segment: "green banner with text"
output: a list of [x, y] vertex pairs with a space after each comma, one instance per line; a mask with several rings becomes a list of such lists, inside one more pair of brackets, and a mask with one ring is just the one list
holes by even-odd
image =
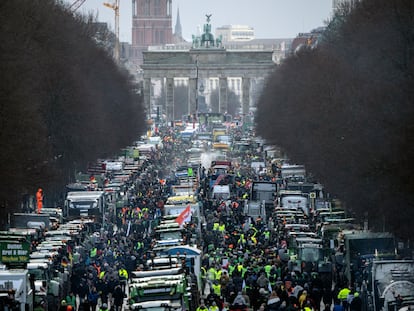
[[26, 242], [0, 241], [0, 262], [4, 264], [11, 263], [28, 263], [30, 256], [30, 243]]

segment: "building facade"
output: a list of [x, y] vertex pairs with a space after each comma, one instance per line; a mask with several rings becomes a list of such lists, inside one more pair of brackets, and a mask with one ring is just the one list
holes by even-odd
[[[160, 80], [164, 86], [166, 99], [161, 108], [165, 113], [167, 122], [173, 120], [176, 116], [174, 98], [174, 87], [179, 80], [183, 86], [188, 80], [188, 103], [185, 111], [187, 115], [193, 115], [202, 112], [218, 112], [224, 114], [229, 111], [228, 98], [230, 88], [235, 91], [236, 96], [241, 97], [241, 105], [235, 113], [246, 115], [250, 113], [252, 108], [252, 86], [257, 86], [257, 81], [261, 79], [262, 85], [266, 78], [276, 67], [273, 57], [273, 49], [226, 50], [220, 39], [215, 39], [211, 32], [210, 15], [206, 15], [207, 21], [203, 28], [204, 32], [199, 36], [193, 36], [193, 43], [186, 48], [173, 45], [159, 49], [152, 47], [147, 51], [143, 52], [144, 62], [142, 66], [144, 79], [143, 87], [144, 103], [149, 116], [153, 113], [152, 101], [152, 92], [153, 79]], [[204, 97], [205, 90], [217, 90], [219, 98], [209, 105], [203, 101], [204, 106], [201, 108], [200, 96]]]
[[249, 41], [254, 39], [254, 30], [252, 27], [245, 25], [226, 25], [216, 28], [216, 37], [220, 37], [221, 36], [223, 42], [242, 41]]
[[142, 52], [147, 50], [148, 46], [169, 44], [173, 43], [172, 16], [172, 0], [132, 0], [132, 59], [135, 64], [139, 66], [142, 64], [143, 60]]

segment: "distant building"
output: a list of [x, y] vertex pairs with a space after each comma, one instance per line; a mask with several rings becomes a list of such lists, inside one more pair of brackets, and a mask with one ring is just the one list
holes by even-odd
[[[289, 53], [291, 49], [292, 39], [287, 38], [285, 39], [255, 39], [248, 41], [243, 41], [223, 42], [223, 48], [229, 52], [234, 51], [272, 51], [272, 59], [274, 63], [279, 64]], [[199, 86], [203, 85], [203, 96], [205, 97], [207, 106], [211, 107], [210, 96], [211, 94], [219, 89], [219, 77], [213, 77], [204, 77], [199, 79]], [[180, 42], [182, 43], [168, 45], [156, 46], [152, 46], [147, 49], [150, 51], [190, 51], [192, 48], [192, 42]], [[236, 94], [242, 102], [242, 76], [232, 76], [227, 79], [228, 89]], [[250, 95], [252, 102], [256, 102], [259, 96], [262, 85], [258, 79], [252, 79], [252, 91]], [[189, 82], [188, 77], [180, 77], [178, 76], [174, 78], [174, 85], [179, 86], [188, 86]]]
[[[280, 39], [255, 39], [248, 41], [231, 41], [222, 43], [222, 47], [227, 50], [232, 51], [242, 50], [249, 51], [247, 50], [256, 51], [273, 51], [273, 61], [277, 64], [290, 53], [293, 39], [289, 38], [284, 38]], [[186, 51], [192, 49], [192, 43], [183, 41], [183, 42], [175, 44], [152, 46], [148, 47], [148, 50], [153, 51], [174, 51]]]
[[216, 28], [216, 32], [215, 34], [216, 38], [220, 37], [221, 36], [223, 42], [242, 41], [249, 41], [254, 39], [254, 30], [252, 27], [245, 25], [224, 25], [224, 26]]
[[179, 8], [177, 8], [177, 16], [176, 21], [175, 28], [173, 36], [173, 43], [175, 44], [183, 42], [186, 42], [182, 35], [182, 28], [180, 20], [180, 17]]
[[175, 36], [179, 36], [182, 37], [182, 28], [180, 20], [179, 8], [177, 8], [177, 15], [175, 29], [174, 34]]
[[132, 55], [132, 60], [137, 66], [141, 65], [143, 60], [142, 51], [147, 50], [148, 46], [169, 44], [173, 43], [172, 20], [172, 0], [132, 0]]

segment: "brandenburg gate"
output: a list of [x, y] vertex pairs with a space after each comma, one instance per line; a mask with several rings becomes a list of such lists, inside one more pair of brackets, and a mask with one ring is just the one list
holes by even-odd
[[152, 84], [151, 79], [166, 79], [166, 101], [164, 109], [168, 122], [174, 119], [174, 78], [188, 78], [189, 98], [189, 115], [198, 112], [197, 96], [199, 79], [206, 79], [215, 77], [219, 79], [218, 87], [219, 95], [219, 113], [227, 113], [227, 92], [228, 88], [227, 79], [233, 77], [241, 78], [242, 100], [242, 114], [248, 114], [250, 106], [251, 79], [265, 79], [274, 69], [276, 65], [272, 59], [273, 51], [253, 50], [226, 50], [222, 45], [221, 39], [215, 39], [211, 33], [210, 15], [206, 15], [208, 23], [204, 25], [204, 33], [199, 37], [193, 36], [193, 46], [187, 50], [151, 50], [143, 52], [143, 62], [142, 66], [144, 81], [143, 91], [144, 95], [144, 103], [147, 111], [151, 111], [151, 90]]

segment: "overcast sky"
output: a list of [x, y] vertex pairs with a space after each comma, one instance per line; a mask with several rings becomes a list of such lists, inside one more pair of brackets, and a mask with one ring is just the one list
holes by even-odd
[[[211, 21], [212, 29], [225, 25], [233, 24], [250, 26], [254, 28], [256, 38], [294, 38], [299, 32], [307, 32], [319, 26], [323, 26], [325, 21], [330, 18], [332, 10], [332, 0], [173, 0], [173, 32], [175, 26], [177, 10], [179, 6], [183, 37], [190, 42], [192, 34], [196, 34], [198, 26], [202, 27], [206, 20], [205, 14], [212, 14]], [[114, 0], [87, 0], [78, 11], [82, 13], [92, 12], [95, 16], [97, 13], [99, 21], [108, 23], [112, 31], [115, 23], [114, 11], [104, 6], [104, 2], [114, 3]], [[120, 0], [120, 39], [124, 42], [131, 42], [132, 0]], [[76, 0], [64, 0], [70, 4]]]

